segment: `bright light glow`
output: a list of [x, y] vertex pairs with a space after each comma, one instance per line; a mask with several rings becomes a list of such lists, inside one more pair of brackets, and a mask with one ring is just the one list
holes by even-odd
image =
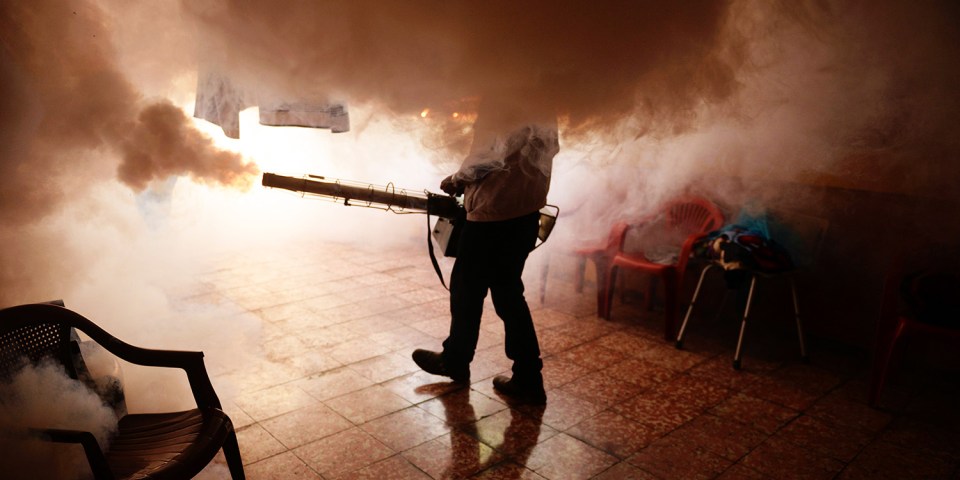
[[[248, 192], [196, 185], [186, 179], [179, 179], [171, 195], [170, 222], [187, 225], [200, 237], [230, 248], [244, 248], [244, 244], [282, 244], [285, 238], [315, 238], [320, 245], [325, 241], [385, 241], [422, 243], [424, 217], [417, 215], [402, 215], [322, 201], [285, 190], [262, 187], [258, 176]], [[392, 120], [366, 121], [361, 129], [344, 133], [333, 133], [325, 129], [260, 126], [258, 108], [250, 108], [240, 113], [241, 139], [227, 139], [219, 127], [202, 120], [195, 120], [196, 126], [210, 136], [218, 147], [240, 153], [246, 160], [255, 162], [261, 171], [296, 177], [312, 174], [334, 179], [381, 185], [393, 184], [396, 188], [414, 192], [439, 191], [439, 180], [450, 173], [430, 162], [437, 152], [425, 150], [418, 131], [397, 131]], [[351, 117], [359, 119], [381, 118], [361, 108], [351, 106]], [[429, 115], [429, 108], [420, 115]]]
[[429, 115], [430, 111], [430, 109], [428, 108], [423, 109], [420, 114], [421, 118], [425, 118]]

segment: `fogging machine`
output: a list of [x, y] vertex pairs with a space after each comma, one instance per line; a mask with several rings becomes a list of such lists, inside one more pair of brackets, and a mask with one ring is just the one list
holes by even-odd
[[[437, 243], [444, 256], [454, 257], [460, 230], [466, 218], [465, 209], [456, 197], [444, 194], [436, 194], [425, 190], [420, 194], [397, 188], [391, 184], [380, 186], [340, 180], [329, 180], [322, 176], [308, 175], [299, 178], [279, 175], [272, 173], [263, 173], [262, 186], [285, 189], [303, 194], [313, 195], [344, 203], [347, 206], [358, 206], [381, 209], [400, 214], [427, 214], [429, 227], [430, 215], [438, 217], [431, 229], [432, 236]], [[533, 248], [538, 247], [547, 240], [555, 224], [559, 211], [559, 207], [548, 205], [540, 211], [539, 243]], [[432, 255], [433, 244], [427, 241]]]

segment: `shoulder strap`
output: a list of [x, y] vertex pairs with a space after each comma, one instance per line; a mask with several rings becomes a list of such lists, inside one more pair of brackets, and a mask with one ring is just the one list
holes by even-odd
[[426, 238], [430, 259], [434, 269], [444, 288], [449, 291], [444, 279], [438, 262], [435, 253], [431, 234], [432, 232], [430, 218], [430, 209], [428, 201], [427, 214], [427, 233]]

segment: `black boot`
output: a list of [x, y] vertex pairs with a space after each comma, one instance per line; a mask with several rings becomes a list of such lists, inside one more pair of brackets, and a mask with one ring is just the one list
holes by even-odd
[[511, 378], [504, 376], [496, 376], [493, 380], [494, 389], [517, 403], [531, 405], [546, 405], [546, 396], [543, 384], [542, 376], [538, 375], [527, 378], [519, 378], [515, 375]]
[[413, 352], [412, 357], [414, 361], [423, 371], [436, 375], [450, 377], [455, 383], [469, 383], [470, 375], [469, 366], [458, 367], [446, 365], [441, 353], [418, 349]]

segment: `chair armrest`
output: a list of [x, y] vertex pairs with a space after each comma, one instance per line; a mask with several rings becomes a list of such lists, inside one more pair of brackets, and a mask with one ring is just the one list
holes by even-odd
[[81, 315], [66, 308], [48, 304], [32, 304], [13, 307], [2, 310], [0, 321], [7, 328], [12, 329], [36, 323], [46, 323], [65, 324], [83, 332], [101, 346], [123, 360], [139, 365], [182, 369], [186, 372], [197, 406], [201, 408], [211, 407], [222, 408], [205, 368], [202, 352], [149, 349], [134, 346], [121, 341]]
[[58, 429], [31, 429], [29, 433], [38, 434], [41, 438], [58, 443], [78, 443], [82, 445], [88, 461], [95, 478], [99, 479], [111, 480], [115, 478], [108, 465], [106, 458], [99, 445], [95, 437], [91, 432], [74, 430]]
[[146, 366], [172, 368], [179, 368], [185, 371], [193, 394], [198, 407], [204, 408], [209, 407], [222, 408], [205, 368], [203, 352], [154, 349], [141, 348], [127, 344], [101, 330], [96, 334], [92, 331], [80, 328], [85, 333], [89, 334], [91, 338], [106, 349], [120, 358], [131, 363]]
[[695, 233], [687, 237], [681, 248], [677, 263], [677, 274], [678, 281], [682, 282], [683, 277], [687, 265], [693, 252], [693, 247], [698, 240], [707, 235], [704, 233]]
[[680, 252], [688, 257], [693, 253], [693, 247], [698, 240], [707, 236], [707, 234], [703, 233], [695, 233], [690, 235], [685, 239]]

